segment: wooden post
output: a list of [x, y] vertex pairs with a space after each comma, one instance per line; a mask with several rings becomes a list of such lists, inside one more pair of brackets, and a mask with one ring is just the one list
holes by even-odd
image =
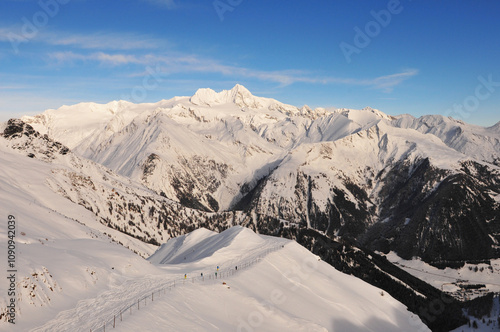
[[138, 311], [140, 308], [140, 300], [138, 300]]
[[154, 291], [152, 294], [152, 303], [154, 300]]
[[116, 322], [116, 317], [114, 314], [113, 327], [114, 328], [115, 328]]
[[122, 312], [120, 312], [120, 321], [122, 321]]

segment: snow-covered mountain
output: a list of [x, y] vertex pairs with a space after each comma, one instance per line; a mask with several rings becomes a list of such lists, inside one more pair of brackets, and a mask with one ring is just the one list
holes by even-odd
[[[138, 288], [129, 294], [120, 286], [118, 293], [129, 300], [139, 295], [142, 281], [153, 287], [159, 286], [162, 272], [138, 257], [149, 257], [159, 245], [171, 239], [149, 260], [193, 268], [222, 254], [230, 264], [264, 243], [259, 237], [237, 232], [223, 240], [207, 229], [181, 236], [202, 227], [219, 232], [239, 224], [260, 233], [293, 239], [342, 272], [353, 275], [387, 292], [419, 316], [432, 330], [446, 330], [466, 324], [461, 312], [474, 305], [443, 292], [399, 269], [371, 249], [410, 260], [416, 256], [435, 266], [460, 266], [466, 261], [479, 261], [488, 265], [488, 259], [500, 257], [500, 210], [499, 125], [488, 128], [474, 126], [439, 116], [428, 116], [417, 119], [407, 115], [393, 117], [373, 109], [330, 109], [289, 106], [273, 99], [253, 96], [245, 87], [238, 85], [227, 91], [199, 90], [191, 97], [177, 97], [152, 104], [136, 104], [120, 101], [104, 105], [85, 103], [47, 111], [37, 116], [11, 120], [0, 125], [0, 146], [3, 169], [0, 173], [0, 194], [10, 211], [3, 212], [31, 222], [19, 223], [21, 262], [18, 300], [23, 318], [32, 315], [31, 326], [51, 320], [49, 331], [76, 314], [63, 309], [87, 310], [95, 300], [110, 304], [101, 308], [103, 312], [115, 306], [112, 289], [119, 284]], [[422, 310], [445, 298], [447, 305], [437, 316], [428, 317]], [[219, 321], [219, 316], [204, 313], [201, 318]], [[6, 302], [2, 302], [0, 316], [6, 320]], [[75, 271], [74, 282], [65, 280], [69, 271]], [[284, 317], [296, 315], [293, 307], [285, 310]], [[213, 290], [195, 290], [210, 298]], [[235, 284], [249, 294], [251, 286]], [[89, 245], [96, 249], [82, 255]], [[364, 325], [348, 321], [350, 327]], [[235, 240], [242, 234], [248, 235], [241, 241]], [[76, 299], [87, 299], [77, 306]]]
[[134, 104], [122, 101], [101, 105], [91, 103], [68, 106], [23, 119], [37, 130], [62, 142], [75, 153], [110, 168], [118, 174], [146, 186], [155, 192], [185, 206], [208, 212], [241, 210], [268, 231], [279, 232], [281, 221], [300, 227], [311, 227], [331, 237], [341, 236], [385, 252], [393, 250], [405, 258], [418, 256], [429, 262], [500, 257], [500, 169], [497, 164], [500, 153], [500, 133], [497, 126], [483, 128], [440, 116], [425, 116], [418, 119], [408, 115], [393, 117], [373, 109], [315, 109], [294, 107], [272, 99], [253, 96], [246, 88], [236, 85], [233, 89], [216, 92], [210, 89], [200, 89], [192, 97], [177, 97], [152, 104]]
[[[401, 328], [428, 329], [417, 316], [408, 311], [405, 306], [380, 289], [349, 275], [342, 274], [293, 241], [258, 235], [247, 228], [239, 227], [228, 228], [234, 223], [243, 223], [234, 212], [225, 216], [189, 209], [156, 194], [145, 187], [75, 154], [62, 144], [42, 135], [21, 120], [12, 120], [0, 126], [0, 161], [4, 166], [0, 175], [1, 215], [14, 217], [16, 221], [14, 272], [14, 283], [0, 283], [0, 331], [97, 331], [120, 309], [172, 282], [180, 285], [167, 296], [148, 303], [147, 310], [136, 311], [117, 326], [121, 331], [152, 330], [159, 324], [165, 332], [191, 329], [220, 330], [255, 324], [252, 314], [257, 311], [267, 317], [258, 330], [297, 330], [310, 328], [320, 331], [332, 328], [357, 327], [380, 331], [397, 331]], [[211, 282], [182, 285], [184, 274], [197, 275], [203, 271], [207, 277], [220, 265], [221, 272], [239, 265], [238, 274]], [[15, 299], [15, 316], [9, 316], [11, 299]], [[159, 248], [138, 239], [167, 244]], [[0, 231], [3, 240], [8, 238], [8, 229], [4, 226]], [[8, 243], [0, 240], [0, 251], [7, 252]], [[163, 312], [161, 320], [149, 318], [157, 312]], [[202, 227], [227, 230], [219, 234]], [[151, 264], [140, 256], [150, 257]], [[174, 238], [196, 228], [194, 232]], [[228, 303], [234, 304], [220, 311]]]
[[440, 138], [448, 146], [468, 156], [478, 160], [500, 165], [500, 129], [500, 122], [488, 128], [467, 124], [462, 121], [437, 115], [431, 115], [423, 116], [417, 119], [410, 115], [402, 115], [395, 118], [393, 125], [403, 128], [409, 128], [417, 130], [423, 133], [430, 133]]
[[312, 110], [306, 107], [299, 109], [272, 99], [256, 97], [239, 84], [231, 90], [217, 93], [209, 89], [201, 89], [191, 97], [178, 97], [155, 104], [136, 105], [124, 102], [113, 102], [106, 105], [83, 104], [47, 111], [39, 116], [22, 118], [37, 130], [62, 142], [75, 152], [110, 168], [120, 174], [141, 182], [159, 193], [163, 192], [168, 198], [196, 208], [212, 211], [229, 210], [239, 199], [261, 179], [270, 173], [289, 151], [302, 144], [336, 140], [351, 134], [388, 117], [377, 111], [368, 109], [354, 113], [344, 110], [327, 111], [322, 109]]

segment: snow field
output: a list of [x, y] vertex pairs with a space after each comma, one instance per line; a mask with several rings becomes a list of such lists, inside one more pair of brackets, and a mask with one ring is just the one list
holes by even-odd
[[[280, 249], [285, 240], [268, 238], [272, 241], [264, 241], [250, 251], [239, 256], [245, 259], [234, 261], [235, 254], [224, 254], [227, 246], [232, 247], [232, 252], [239, 252], [240, 246], [234, 238], [242, 238], [259, 237], [249, 230], [241, 227], [225, 231], [219, 237], [218, 246], [211, 248], [215, 251], [220, 248], [222, 253], [214, 254], [203, 262], [190, 261], [180, 264], [158, 268], [137, 257], [141, 261], [138, 267], [145, 274], [123, 275], [118, 277], [112, 274], [113, 278], [109, 284], [109, 288], [85, 300], [80, 300], [75, 306], [61, 312], [54, 318], [44, 324], [33, 329], [30, 331], [102, 331], [113, 326], [116, 321], [115, 317], [124, 318], [132, 312], [147, 305], [154, 297], [158, 297], [168, 289], [202, 282], [209, 283], [215, 283], [215, 276], [216, 266], [220, 266], [217, 278], [227, 277], [234, 273], [234, 264], [239, 264], [239, 268], [243, 269], [254, 264], [272, 250]], [[105, 257], [118, 259], [115, 264], [121, 265], [120, 261], [124, 258], [105, 253]], [[193, 233], [195, 238], [200, 233], [214, 233], [201, 229]], [[193, 242], [187, 235], [180, 238], [188, 238], [188, 244]], [[187, 278], [181, 277], [187, 273]], [[200, 276], [204, 271], [204, 278]]]
[[[173, 288], [160, 298], [149, 305], [146, 310], [137, 311], [117, 326], [118, 331], [154, 330], [171, 331], [187, 330], [192, 331], [398, 331], [424, 331], [428, 330], [418, 317], [408, 312], [404, 306], [380, 290], [354, 277], [339, 272], [296, 243], [289, 240], [282, 249], [270, 253], [248, 269], [239, 269], [232, 274], [208, 283], [190, 282], [189, 277], [185, 286]], [[165, 269], [174, 270], [180, 266], [187, 267], [188, 263], [166, 264]], [[164, 248], [158, 251], [167, 256], [169, 254]], [[227, 255], [231, 246], [226, 251]]]

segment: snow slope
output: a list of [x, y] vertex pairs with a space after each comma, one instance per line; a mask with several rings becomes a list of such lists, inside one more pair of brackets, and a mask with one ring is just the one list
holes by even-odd
[[[138, 240], [147, 236], [149, 240], [155, 237], [160, 241], [185, 232], [183, 227], [194, 227], [190, 220], [200, 221], [195, 212], [177, 205], [153, 193], [146, 188], [114, 173], [102, 166], [78, 157], [61, 144], [41, 135], [19, 120], [0, 125], [0, 162], [3, 166], [0, 171], [0, 215], [5, 221], [5, 227], [0, 228], [0, 252], [7, 254], [7, 218], [11, 215], [16, 219], [15, 253], [15, 295], [7, 296], [10, 283], [0, 282], [0, 331], [26, 331], [57, 317], [61, 317], [48, 331], [75, 331], [85, 323], [92, 324], [107, 317], [108, 313], [124, 300], [134, 298], [164, 282], [163, 273], [144, 259], [156, 250], [157, 246]], [[10, 297], [16, 300], [16, 326], [8, 324], [6, 313]], [[78, 307], [78, 314], [70, 314], [73, 320], [66, 325], [63, 311]], [[132, 237], [116, 229], [126, 230], [137, 237]], [[97, 301], [102, 301], [99, 309], [95, 308]], [[160, 230], [157, 221], [162, 221]]]
[[[213, 282], [187, 283], [185, 287], [174, 288], [168, 295], [152, 303], [147, 309], [135, 313], [117, 326], [119, 331], [151, 330], [176, 331], [184, 330], [195, 331], [409, 331], [428, 331], [416, 316], [407, 311], [405, 307], [388, 295], [376, 288], [356, 278], [339, 272], [293, 241], [260, 236], [242, 227], [234, 227], [218, 234], [203, 230], [198, 230], [182, 237], [170, 240], [149, 259], [158, 263], [167, 271], [188, 271], [196, 264], [198, 270], [187, 272], [189, 276], [200, 271], [215, 271], [215, 264], [221, 262], [221, 269], [227, 260], [234, 262], [235, 255], [240, 255], [239, 260], [246, 260], [267, 246], [282, 244], [283, 248], [267, 255], [263, 260], [247, 269], [237, 271], [231, 276]], [[211, 255], [198, 255], [199, 249], [210, 251]]]
[[[251, 251], [257, 251], [257, 254], [280, 243], [281, 239], [266, 240], [249, 229], [244, 228], [240, 226], [235, 226], [219, 234], [202, 228], [185, 235], [171, 239], [165, 244], [160, 247], [148, 260], [155, 264], [176, 264], [188, 262], [195, 262], [210, 257], [210, 260], [216, 261], [219, 255], [223, 255], [223, 259], [227, 261], [228, 258], [235, 259], [239, 257], [241, 261], [244, 255], [247, 260], [251, 255]], [[235, 253], [241, 256], [234, 257]]]
[[[6, 258], [7, 248], [7, 217], [12, 214], [16, 220], [16, 234], [15, 238], [16, 254], [15, 264], [16, 274], [16, 292], [15, 296], [17, 308], [15, 325], [8, 324], [3, 317], [0, 321], [0, 331], [25, 331], [54, 317], [61, 311], [74, 306], [80, 301], [91, 298], [132, 278], [158, 271], [141, 257], [113, 241], [107, 234], [139, 251], [146, 252], [153, 252], [155, 247], [111, 229], [99, 223], [91, 212], [56, 193], [47, 185], [46, 179], [52, 177], [53, 164], [23, 155], [24, 151], [18, 151], [6, 146], [4, 139], [0, 145], [0, 162], [3, 166], [0, 172], [0, 215], [5, 222], [0, 229], [0, 251]], [[0, 282], [0, 307], [2, 316], [10, 297], [7, 292], [8, 282]]]
[[500, 127], [500, 123], [488, 128], [467, 124], [462, 121], [437, 115], [428, 115], [417, 118], [410, 115], [402, 115], [397, 117], [393, 122], [394, 125], [403, 128], [409, 128], [417, 130], [423, 133], [428, 133], [434, 135], [444, 142], [448, 146], [470, 157], [480, 160], [498, 164], [500, 161], [499, 157], [500, 153], [500, 133], [498, 129]]

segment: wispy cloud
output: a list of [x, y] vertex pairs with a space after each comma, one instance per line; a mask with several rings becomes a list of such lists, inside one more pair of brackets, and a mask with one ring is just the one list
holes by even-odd
[[40, 38], [48, 44], [56, 46], [70, 46], [83, 49], [118, 50], [151, 49], [156, 49], [166, 44], [164, 40], [155, 39], [148, 36], [141, 35], [130, 33], [109, 33], [99, 32], [101, 33], [87, 34], [88, 35], [72, 34], [50, 33], [41, 35]]
[[0, 90], [25, 90], [33, 87], [29, 85], [17, 84], [11, 84], [9, 85], [0, 85]]
[[[159, 49], [170, 45], [165, 39], [154, 38], [147, 35], [132, 33], [123, 33], [101, 32], [86, 34], [74, 34], [56, 31], [40, 31], [32, 41], [52, 46], [69, 47], [76, 49], [105, 50], [125, 51], [134, 50], [150, 50]], [[13, 37], [13, 33], [21, 29], [14, 27], [0, 27], [0, 41], [5, 42], [11, 42]]]
[[66, 51], [64, 52], [56, 52], [49, 54], [49, 58], [55, 60], [58, 64], [62, 64], [80, 62], [87, 62], [92, 61], [113, 66], [132, 64], [146, 65], [148, 62], [133, 55], [123, 54], [112, 54], [101, 52], [97, 52], [89, 54], [85, 54], [75, 53], [71, 51]]
[[5, 42], [10, 42], [12, 38], [12, 36], [13, 28], [1, 27], [0, 28], [0, 41]]
[[369, 83], [374, 87], [382, 90], [386, 92], [391, 92], [395, 86], [399, 85], [406, 80], [418, 74], [418, 70], [414, 69], [408, 69], [403, 72], [384, 76], [379, 77], [373, 80]]
[[[47, 31], [37, 35], [37, 40], [48, 45], [60, 47], [63, 51], [51, 52], [50, 58], [60, 64], [79, 62], [97, 62], [103, 65], [114, 66], [135, 65], [161, 67], [162, 74], [185, 73], [212, 73], [237, 78], [250, 78], [262, 81], [278, 83], [281, 87], [297, 83], [322, 84], [320, 85], [335, 84], [365, 86], [388, 93], [392, 92], [394, 88], [419, 73], [417, 69], [413, 69], [373, 78], [353, 78], [322, 76], [306, 71], [292, 70], [266, 71], [238, 66], [225, 64], [217, 60], [187, 54], [171, 52], [166, 55], [165, 50], [169, 43], [163, 39], [158, 39], [150, 36], [132, 33], [118, 33], [100, 32], [89, 34], [76, 34], [54, 31]], [[171, 8], [176, 5], [173, 0], [143, 0]], [[9, 29], [0, 27], [0, 41], [9, 41]], [[150, 52], [146, 55], [142, 52]]]
[[[203, 58], [193, 55], [175, 54], [177, 55], [160, 55], [152, 54], [142, 55], [114, 54], [99, 52], [84, 55], [71, 52], [51, 53], [50, 57], [62, 63], [66, 62], [83, 61], [94, 61], [104, 65], [116, 66], [133, 64], [144, 66], [153, 66], [159, 69], [157, 71], [165, 75], [179, 73], [210, 73], [239, 78], [253, 78], [262, 81], [273, 82], [285, 86], [296, 83], [327, 84], [338, 84], [364, 86], [379, 90], [388, 93], [406, 80], [418, 74], [418, 70], [414, 69], [409, 69], [398, 73], [372, 78], [365, 78], [359, 79], [351, 78], [329, 77], [317, 77], [312, 75], [308, 72], [297, 70], [269, 71], [265, 71], [230, 65], [226, 65], [216, 60]], [[140, 76], [144, 73], [137, 73], [130, 76]]]
[[77, 54], [73, 52], [69, 51], [64, 51], [66, 52], [56, 52], [49, 54], [49, 58], [54, 60], [58, 63], [61, 64], [68, 63], [72, 63], [76, 61], [85, 61], [89, 59], [89, 57], [82, 54]]

